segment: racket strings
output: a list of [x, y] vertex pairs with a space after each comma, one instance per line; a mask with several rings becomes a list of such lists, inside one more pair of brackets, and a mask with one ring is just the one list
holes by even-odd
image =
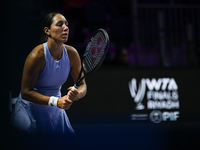
[[84, 67], [85, 72], [89, 72], [93, 70], [99, 63], [101, 63], [102, 58], [104, 58], [104, 53], [105, 55], [104, 51], [106, 48], [107, 42], [105, 36], [100, 32], [96, 34], [91, 41], [87, 48], [88, 51], [87, 52], [85, 56]]

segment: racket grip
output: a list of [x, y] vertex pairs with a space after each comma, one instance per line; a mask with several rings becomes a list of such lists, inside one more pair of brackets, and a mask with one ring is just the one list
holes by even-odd
[[75, 83], [74, 86], [73, 85], [72, 89], [78, 89], [78, 87]]

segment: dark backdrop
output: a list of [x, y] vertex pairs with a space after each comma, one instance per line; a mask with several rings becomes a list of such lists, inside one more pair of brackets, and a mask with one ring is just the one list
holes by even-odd
[[[200, 130], [199, 129], [199, 108], [200, 104], [199, 99], [199, 67], [194, 68], [190, 67], [185, 68], [181, 67], [173, 68], [162, 68], [119, 67], [105, 64], [99, 70], [86, 79], [88, 86], [88, 92], [86, 96], [78, 102], [74, 103], [72, 107], [67, 113], [78, 136], [72, 140], [69, 148], [80, 149], [180, 149], [198, 149], [199, 145], [198, 142]], [[45, 147], [52, 148], [48, 141], [50, 138], [45, 137], [47, 140], [43, 138], [33, 138], [29, 141], [23, 136], [17, 135], [13, 135], [12, 129], [9, 124], [10, 113], [9, 108], [9, 101], [10, 97], [17, 97], [19, 93], [23, 66], [25, 59], [28, 54], [39, 42], [41, 18], [36, 16], [42, 16], [40, 12], [44, 9], [46, 12], [59, 9], [60, 5], [52, 0], [50, 1], [42, 1], [41, 5], [33, 7], [35, 5], [25, 5], [25, 1], [9, 0], [2, 2], [1, 8], [2, 12], [1, 31], [1, 91], [1, 137], [4, 137], [0, 144], [6, 145], [10, 149], [27, 147], [31, 149], [31, 146], [38, 149], [39, 145], [42, 150]], [[180, 103], [180, 118], [175, 122], [163, 122], [159, 124], [155, 124], [149, 121], [144, 122], [140, 121], [135, 122], [130, 120], [130, 115], [135, 113], [135, 104], [132, 99], [128, 88], [128, 82], [133, 78], [145, 78], [160, 77], [164, 77], [168, 76], [176, 78], [179, 87]], [[62, 142], [60, 149], [66, 144], [70, 144], [65, 139], [58, 137], [53, 140], [58, 143]], [[63, 85], [62, 94], [67, 93], [66, 89], [69, 85], [73, 85], [71, 78]], [[83, 47], [79, 49], [85, 49]]]

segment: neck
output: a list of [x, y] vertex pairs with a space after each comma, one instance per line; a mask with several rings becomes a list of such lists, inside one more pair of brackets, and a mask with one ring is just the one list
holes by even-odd
[[53, 59], [58, 60], [60, 60], [62, 56], [63, 47], [63, 43], [58, 43], [55, 41], [51, 39], [48, 39], [47, 44], [51, 54], [53, 58]]

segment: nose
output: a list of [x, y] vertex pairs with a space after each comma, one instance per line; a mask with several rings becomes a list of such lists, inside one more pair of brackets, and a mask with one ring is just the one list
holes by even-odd
[[63, 30], [65, 31], [69, 29], [67, 25], [65, 23], [63, 26]]

